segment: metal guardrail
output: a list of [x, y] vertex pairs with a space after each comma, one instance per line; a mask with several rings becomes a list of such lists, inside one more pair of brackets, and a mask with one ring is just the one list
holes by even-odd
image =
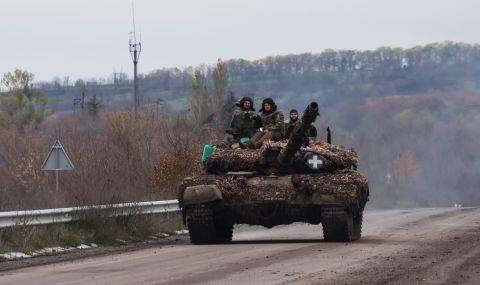
[[180, 210], [177, 200], [167, 200], [163, 201], [153, 201], [133, 203], [129, 203], [106, 205], [99, 205], [79, 207], [48, 209], [18, 211], [0, 212], [0, 228], [22, 225], [39, 225], [59, 223], [63, 223], [78, 220], [83, 215], [95, 210], [105, 212], [110, 216], [134, 215], [139, 214], [149, 214], [175, 212]]

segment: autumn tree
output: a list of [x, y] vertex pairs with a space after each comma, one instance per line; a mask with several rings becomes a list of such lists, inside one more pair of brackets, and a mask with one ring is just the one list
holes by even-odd
[[1, 107], [0, 114], [0, 124], [5, 127], [14, 127], [19, 130], [23, 131], [25, 127], [30, 124], [39, 124], [43, 119], [46, 113], [46, 105], [48, 101], [48, 97], [44, 96], [42, 90], [33, 88], [32, 84], [34, 77], [32, 73], [19, 69], [17, 69], [12, 72], [9, 72], [3, 75], [1, 82], [8, 90], [7, 94], [2, 94], [0, 98], [0, 103]]
[[394, 178], [397, 183], [401, 186], [405, 186], [409, 184], [419, 173], [420, 169], [419, 163], [418, 163], [414, 152], [410, 150], [405, 150], [400, 156], [394, 163]]
[[229, 77], [226, 63], [219, 59], [212, 73], [213, 82], [214, 84], [213, 105], [216, 112], [216, 118], [217, 124], [219, 131], [223, 131], [225, 129], [228, 122], [230, 107], [232, 99], [232, 92], [228, 92], [228, 83]]
[[199, 125], [212, 122], [213, 117], [212, 98], [208, 91], [206, 84], [206, 80], [204, 72], [200, 69], [196, 69], [194, 73], [194, 77], [190, 84], [190, 94], [188, 98], [188, 103], [195, 122]]

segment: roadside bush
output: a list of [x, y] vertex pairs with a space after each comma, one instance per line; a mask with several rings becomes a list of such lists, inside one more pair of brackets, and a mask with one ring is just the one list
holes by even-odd
[[[166, 114], [159, 116], [152, 112], [139, 113], [136, 117], [130, 112], [102, 112], [95, 118], [85, 115], [68, 116], [52, 115], [36, 128], [26, 129], [22, 132], [14, 130], [0, 129], [0, 211], [107, 204], [152, 200], [158, 200], [175, 197], [176, 186], [183, 177], [196, 173], [201, 170], [200, 157], [203, 144], [211, 142], [216, 138], [211, 128], [198, 128], [186, 115]], [[55, 175], [53, 171], [42, 171], [41, 166], [51, 146], [56, 139], [60, 140], [65, 150], [75, 167], [73, 171], [60, 171], [59, 176], [59, 192], [55, 193]]]

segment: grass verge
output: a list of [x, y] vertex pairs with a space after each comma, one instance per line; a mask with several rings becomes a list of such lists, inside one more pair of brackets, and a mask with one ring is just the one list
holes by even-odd
[[22, 225], [0, 229], [0, 253], [15, 252], [19, 252], [28, 253], [42, 248], [59, 246], [64, 247], [71, 246], [75, 247], [81, 244], [95, 243], [101, 245], [118, 245], [127, 242], [136, 242], [151, 238], [159, 233], [164, 233], [171, 234], [180, 229], [184, 229], [182, 222], [180, 213], [170, 213], [159, 215], [131, 215], [116, 217], [103, 217], [90, 214], [75, 222], [57, 224], [34, 226], [26, 226]]

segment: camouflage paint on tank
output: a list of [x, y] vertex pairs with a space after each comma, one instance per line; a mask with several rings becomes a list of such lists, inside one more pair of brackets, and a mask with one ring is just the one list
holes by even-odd
[[[230, 171], [256, 171], [263, 172], [265, 156], [271, 149], [282, 149], [287, 145], [288, 140], [278, 141], [265, 141], [260, 149], [256, 149], [252, 150], [248, 149], [217, 149], [214, 154], [208, 157], [205, 170], [209, 173], [226, 173]], [[321, 141], [312, 142], [307, 146], [298, 150], [298, 157], [302, 157], [308, 153], [314, 153], [320, 155], [324, 161], [325, 165], [325, 171], [331, 171], [351, 168], [356, 169], [358, 164], [358, 158], [357, 154], [354, 150], [339, 146], [332, 145]], [[287, 173], [292, 173], [292, 171], [287, 171]]]
[[248, 178], [243, 176], [227, 175], [207, 175], [185, 180], [182, 186], [179, 198], [183, 200], [183, 192], [187, 187], [200, 184], [213, 185], [217, 186], [222, 195], [224, 203], [249, 203], [279, 201], [290, 203], [304, 203], [323, 204], [322, 195], [331, 195], [337, 203], [347, 206], [353, 205], [363, 209], [368, 199], [369, 193], [367, 179], [360, 172], [344, 170], [331, 173], [319, 174], [301, 174], [287, 175], [279, 177], [252, 177]]

